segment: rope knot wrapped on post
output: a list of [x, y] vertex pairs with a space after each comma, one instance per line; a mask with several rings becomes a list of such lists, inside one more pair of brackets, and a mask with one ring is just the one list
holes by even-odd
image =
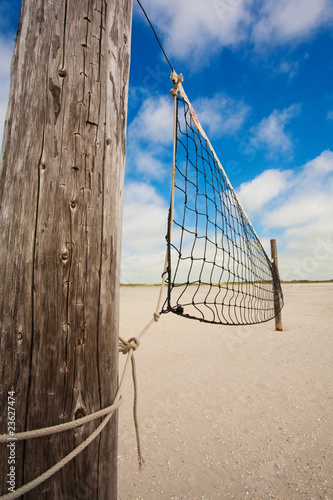
[[171, 97], [177, 97], [179, 89], [178, 90], [179, 85], [183, 82], [183, 75], [181, 74], [177, 75], [177, 74], [174, 69], [172, 72], [170, 78], [174, 85], [173, 89], [170, 90], [170, 93]]
[[156, 312], [154, 314], [153, 312], [153, 317], [155, 322], [159, 322], [158, 321], [160, 318], [160, 314]]
[[119, 348], [120, 346], [119, 352], [121, 352], [124, 354], [129, 354], [127, 353], [131, 350], [135, 351], [140, 345], [140, 342], [138, 338], [134, 337], [131, 338], [127, 341], [126, 341], [120, 337], [119, 338]]
[[[136, 365], [135, 361], [134, 352], [140, 345], [139, 337], [132, 337], [127, 341], [120, 337], [119, 338], [119, 352], [121, 352], [128, 355], [128, 359], [132, 360], [131, 361], [132, 367], [132, 376], [134, 392], [133, 411], [134, 424], [136, 436], [137, 443], [138, 461], [140, 470], [141, 470], [145, 462], [142, 456], [141, 449], [141, 445], [139, 427], [137, 412], [138, 392], [138, 387], [136, 371]], [[140, 336], [142, 336], [149, 327], [149, 323], [146, 328], [141, 332]]]

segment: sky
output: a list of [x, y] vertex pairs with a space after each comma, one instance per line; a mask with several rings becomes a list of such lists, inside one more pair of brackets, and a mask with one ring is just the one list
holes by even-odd
[[[302, 279], [314, 280], [333, 279], [333, 0], [177, 0], [141, 0], [143, 5], [175, 70], [184, 76], [183, 86], [243, 206], [269, 255], [270, 239], [275, 238], [278, 244], [280, 277], [285, 280]], [[170, 69], [140, 8], [134, 0], [128, 118], [121, 282], [126, 283], [157, 283], [161, 280], [166, 248], [165, 238], [171, 185], [173, 100], [170, 96]], [[9, 69], [19, 14], [20, 1], [0, 1], [0, 133], [2, 137], [9, 88]]]

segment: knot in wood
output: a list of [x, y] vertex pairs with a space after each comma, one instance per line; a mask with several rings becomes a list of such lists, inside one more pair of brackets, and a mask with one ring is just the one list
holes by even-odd
[[59, 76], [63, 78], [67, 76], [67, 71], [63, 68], [62, 67], [59, 71]]
[[74, 416], [75, 420], [82, 418], [86, 415], [85, 411], [81, 408], [80, 408], [76, 410]]
[[65, 252], [64, 252], [61, 257], [62, 261], [64, 261], [64, 262], [68, 260], [69, 256], [69, 254]]

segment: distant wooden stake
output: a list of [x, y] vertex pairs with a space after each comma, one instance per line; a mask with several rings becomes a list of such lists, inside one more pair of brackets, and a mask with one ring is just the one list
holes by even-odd
[[[275, 319], [275, 330], [277, 331], [281, 331], [283, 330], [282, 325], [282, 320], [281, 311], [279, 311], [279, 304], [278, 295], [277, 284], [274, 279], [273, 281], [274, 291], [274, 297]], [[279, 280], [278, 263], [278, 258], [276, 241], [275, 239], [271, 239], [270, 241], [271, 245], [271, 256], [273, 261], [273, 265], [276, 271], [276, 275]]]

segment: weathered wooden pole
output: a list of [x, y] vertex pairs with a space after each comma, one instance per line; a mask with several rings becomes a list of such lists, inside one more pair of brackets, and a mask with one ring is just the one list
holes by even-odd
[[277, 284], [276, 280], [279, 280], [278, 263], [277, 245], [275, 239], [270, 239], [271, 249], [271, 255], [272, 261], [275, 271], [275, 276], [273, 277], [274, 297], [275, 319], [275, 331], [283, 331], [282, 324], [282, 318], [281, 311], [279, 305], [279, 296], [277, 288]]
[[[119, 278], [126, 125], [132, 6], [132, 0], [23, 0], [17, 38], [11, 68], [11, 89], [2, 149], [0, 192], [1, 213], [0, 224], [1, 255], [0, 259], [1, 379], [1, 433], [8, 433], [8, 391], [15, 393], [15, 432], [50, 426], [78, 418], [112, 404], [118, 384], [118, 324]], [[117, 418], [115, 414], [100, 436], [74, 460], [49, 480], [23, 498], [28, 499], [117, 499]], [[56, 435], [14, 443], [15, 489], [51, 467], [87, 437], [99, 425], [99, 421]], [[1, 472], [0, 494], [8, 493], [7, 476], [9, 469], [7, 446], [0, 444]]]

